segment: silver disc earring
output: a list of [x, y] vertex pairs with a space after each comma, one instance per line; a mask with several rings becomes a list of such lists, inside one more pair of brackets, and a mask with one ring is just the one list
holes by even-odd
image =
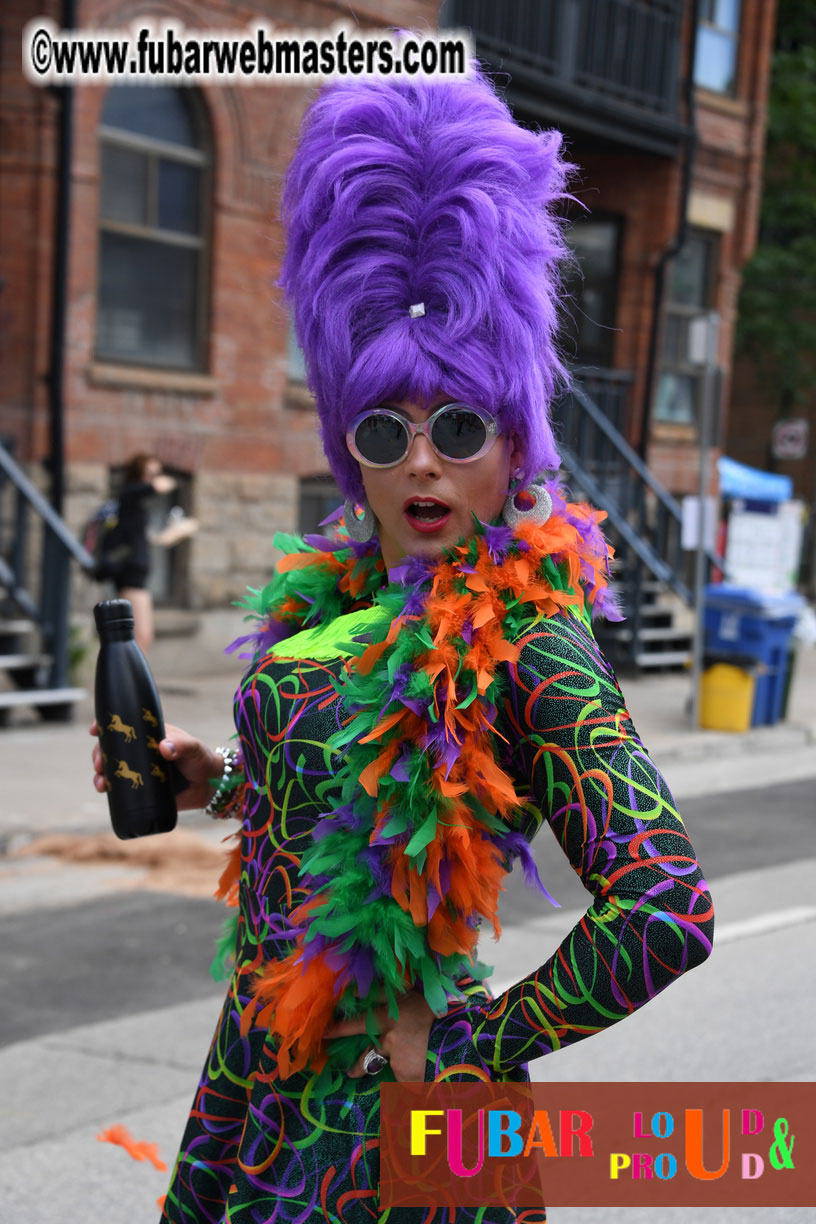
[[365, 498], [362, 503], [363, 509], [362, 518], [356, 515], [356, 504], [353, 499], [349, 498], [344, 501], [343, 512], [346, 532], [351, 539], [358, 543], [365, 543], [371, 540], [375, 532], [375, 519], [372, 509]]
[[[502, 513], [503, 522], [509, 527], [514, 528], [525, 522], [533, 522], [542, 525], [547, 522], [552, 512], [552, 499], [544, 485], [533, 483], [523, 490], [516, 490], [511, 492], [506, 499]], [[533, 498], [533, 505], [523, 510], [517, 506], [515, 500], [517, 495], [523, 491]]]

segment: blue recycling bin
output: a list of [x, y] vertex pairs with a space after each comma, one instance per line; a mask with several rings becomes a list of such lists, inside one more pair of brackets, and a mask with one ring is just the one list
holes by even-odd
[[751, 659], [758, 665], [751, 726], [774, 724], [783, 718], [786, 683], [789, 671], [793, 631], [804, 600], [796, 592], [783, 596], [771, 596], [749, 589], [714, 583], [705, 588], [704, 605], [705, 653], [725, 660], [737, 656]]

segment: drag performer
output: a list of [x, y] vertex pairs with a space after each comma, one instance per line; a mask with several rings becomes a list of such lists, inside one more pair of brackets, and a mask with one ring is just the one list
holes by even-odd
[[[238, 816], [241, 837], [220, 886], [236, 917], [221, 946], [232, 978], [163, 1208], [163, 1220], [183, 1224], [331, 1221], [442, 1224], [443, 1212], [378, 1212], [379, 1086], [383, 1080], [526, 1080], [527, 1064], [621, 1020], [708, 955], [713, 928], [710, 898], [671, 794], [643, 747], [591, 629], [591, 613], [614, 614], [599, 513], [568, 500], [551, 475], [559, 466], [546, 409], [565, 377], [553, 344], [563, 239], [550, 207], [566, 190], [559, 135], [521, 129], [483, 77], [452, 83], [357, 83], [326, 88], [308, 112], [283, 194], [288, 246], [282, 274], [320, 416], [325, 453], [346, 500], [342, 520], [325, 536], [277, 537], [284, 554], [270, 585], [248, 597], [253, 633], [240, 644], [252, 661], [235, 698], [238, 749], [212, 751], [174, 727], [162, 746], [194, 783], [185, 805], [208, 801], [213, 814]], [[474, 952], [482, 921], [497, 930], [497, 895], [514, 860], [543, 894], [529, 845], [544, 820], [593, 898], [586, 915], [526, 978], [493, 1000]], [[507, 1221], [511, 1212], [492, 1207], [455, 1212], [457, 1224]], [[528, 1224], [546, 1220], [543, 1209], [519, 1213]]]

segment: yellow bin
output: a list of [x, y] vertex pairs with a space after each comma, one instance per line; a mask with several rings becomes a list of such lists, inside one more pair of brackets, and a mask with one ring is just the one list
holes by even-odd
[[715, 663], [702, 674], [700, 685], [700, 723], [704, 728], [737, 732], [744, 732], [750, 728], [755, 689], [755, 676], [740, 667], [724, 663]]

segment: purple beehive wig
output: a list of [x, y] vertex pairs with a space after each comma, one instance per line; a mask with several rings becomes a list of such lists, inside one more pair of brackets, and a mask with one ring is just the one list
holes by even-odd
[[[560, 159], [561, 135], [555, 131], [536, 133], [519, 126], [483, 75], [391, 84], [375, 79], [327, 86], [309, 108], [283, 192], [287, 247], [280, 278], [305, 355], [309, 385], [316, 398], [326, 455], [344, 496], [363, 497], [359, 468], [346, 447], [344, 433], [355, 414], [386, 399], [412, 398], [424, 404], [439, 392], [489, 409], [524, 441], [524, 480], [559, 466], [547, 407], [567, 377], [555, 346], [560, 265], [568, 256], [560, 222], [550, 208], [564, 194], [569, 167]], [[410, 305], [424, 302], [425, 316], [410, 318]]]

